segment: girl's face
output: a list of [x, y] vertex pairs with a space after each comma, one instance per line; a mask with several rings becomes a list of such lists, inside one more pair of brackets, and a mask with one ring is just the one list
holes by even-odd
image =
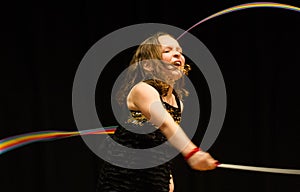
[[175, 39], [168, 35], [162, 35], [164, 36], [160, 36], [158, 39], [161, 45], [162, 53], [162, 60], [165, 62], [173, 65], [172, 68], [176, 67], [179, 70], [169, 70], [171, 71], [171, 75], [170, 73], [172, 79], [176, 80], [182, 77], [183, 69], [184, 71], [185, 60], [184, 56], [182, 54], [182, 49], [179, 44]]

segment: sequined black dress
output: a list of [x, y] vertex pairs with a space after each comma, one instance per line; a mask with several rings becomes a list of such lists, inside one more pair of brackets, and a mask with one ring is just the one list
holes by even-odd
[[[146, 159], [150, 161], [162, 161], [163, 163], [153, 167], [142, 169], [134, 169], [126, 168], [109, 163], [111, 161], [105, 161], [100, 171], [97, 186], [97, 192], [145, 192], [149, 191], [154, 192], [169, 192], [169, 184], [172, 164], [169, 160], [168, 149], [164, 151], [160, 150], [151, 150], [151, 158]], [[151, 125], [143, 115], [138, 111], [130, 111], [126, 124], [127, 124], [126, 128], [119, 126], [114, 134], [110, 137], [115, 141], [127, 147], [139, 149], [147, 149], [152, 148], [166, 142], [167, 140], [160, 130]], [[177, 123], [180, 123], [181, 117], [181, 109], [180, 102], [175, 92], [172, 92], [175, 96], [178, 108], [172, 106], [165, 102], [163, 102], [161, 97], [161, 102]], [[125, 152], [115, 148], [116, 143], [112, 142], [105, 147], [108, 151], [107, 155], [116, 162], [118, 160], [123, 161], [119, 163], [124, 165], [124, 159], [122, 158]], [[145, 160], [132, 153], [126, 161], [134, 167], [137, 162], [142, 159]], [[152, 129], [153, 131], [146, 134], [141, 134], [134, 131], [138, 129]], [[152, 86], [158, 90], [153, 84]]]

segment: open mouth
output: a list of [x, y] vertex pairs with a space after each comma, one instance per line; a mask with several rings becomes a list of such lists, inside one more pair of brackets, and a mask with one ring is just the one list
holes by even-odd
[[176, 65], [174, 66], [181, 67], [181, 62], [179, 61], [177, 61], [172, 64]]

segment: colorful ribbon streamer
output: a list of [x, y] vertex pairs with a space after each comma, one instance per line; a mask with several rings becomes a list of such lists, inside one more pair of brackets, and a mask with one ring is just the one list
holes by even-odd
[[[0, 155], [10, 150], [26, 145], [30, 143], [41, 141], [46, 141], [64, 138], [81, 135], [104, 134], [114, 134], [116, 126], [111, 126], [109, 127], [99, 128], [95, 129], [80, 131], [67, 132], [61, 131], [42, 131], [23, 134], [7, 138], [0, 140]], [[192, 29], [204, 22], [221, 15], [245, 9], [254, 8], [280, 8], [300, 12], [300, 8], [290, 5], [278, 3], [270, 2], [254, 2], [250, 3], [243, 4], [226, 9], [218, 12], [198, 22], [189, 28], [177, 38], [177, 40], [182, 37]], [[223, 168], [236, 169], [253, 171], [268, 172], [272, 173], [295, 174], [300, 175], [300, 170], [292, 169], [283, 169], [275, 168], [259, 167], [239, 165], [227, 164], [219, 164], [218, 167]]]
[[[251, 2], [253, 3], [248, 3], [239, 5], [232, 7], [226, 9], [218, 12], [207, 17], [202, 20], [201, 20], [189, 28], [179, 36], [177, 37], [177, 41], [178, 40], [191, 30], [202, 23], [218, 16], [237, 11], [250, 8], [280, 8], [300, 12], [300, 8], [290, 5], [278, 3], [270, 2]], [[264, 167], [248, 166], [242, 165], [224, 164], [220, 164], [217, 166], [221, 168], [234, 169], [262, 172], [276, 173], [287, 174], [293, 174], [300, 175], [300, 170], [298, 169], [286, 169], [274, 168]]]
[[94, 129], [79, 131], [73, 131], [69, 132], [63, 131], [56, 131], [52, 130], [44, 131], [33, 132], [10, 137], [3, 139], [0, 140], [0, 155], [1, 155], [6, 152], [19, 147], [35, 142], [43, 141], [47, 141], [64, 138], [82, 135], [86, 135], [105, 134], [114, 134], [115, 130], [116, 130], [116, 126], [110, 126], [108, 127], [98, 128]]
[[227, 14], [228, 13], [237, 11], [245, 9], [254, 8], [279, 8], [286, 9], [294, 11], [300, 12], [300, 8], [290, 5], [278, 3], [268, 2], [251, 2], [253, 3], [248, 3], [235, 6], [218, 12], [210, 16], [209, 16], [198, 22], [192, 26], [180, 35], [177, 39], [177, 40], [181, 38], [183, 36], [189, 31], [195, 27], [206, 21], [221, 15]]

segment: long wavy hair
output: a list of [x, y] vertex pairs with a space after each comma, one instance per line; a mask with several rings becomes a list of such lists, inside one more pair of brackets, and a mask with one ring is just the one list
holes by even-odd
[[[116, 98], [119, 104], [124, 104], [125, 101], [129, 92], [133, 86], [142, 81], [145, 81], [155, 87], [159, 92], [161, 96], [166, 96], [169, 87], [173, 84], [172, 80], [166, 79], [166, 73], [164, 73], [165, 69], [172, 70], [179, 70], [173, 65], [162, 61], [162, 49], [158, 37], [167, 35], [175, 39], [172, 35], [164, 32], [158, 32], [148, 38], [141, 43], [136, 50], [131, 60], [126, 72], [126, 76], [122, 85], [120, 89], [117, 93]], [[177, 80], [173, 87], [177, 94], [180, 99], [183, 99], [183, 96], [188, 96], [188, 91], [184, 87], [184, 77]], [[183, 72], [186, 76], [191, 69], [190, 65], [185, 64]]]

